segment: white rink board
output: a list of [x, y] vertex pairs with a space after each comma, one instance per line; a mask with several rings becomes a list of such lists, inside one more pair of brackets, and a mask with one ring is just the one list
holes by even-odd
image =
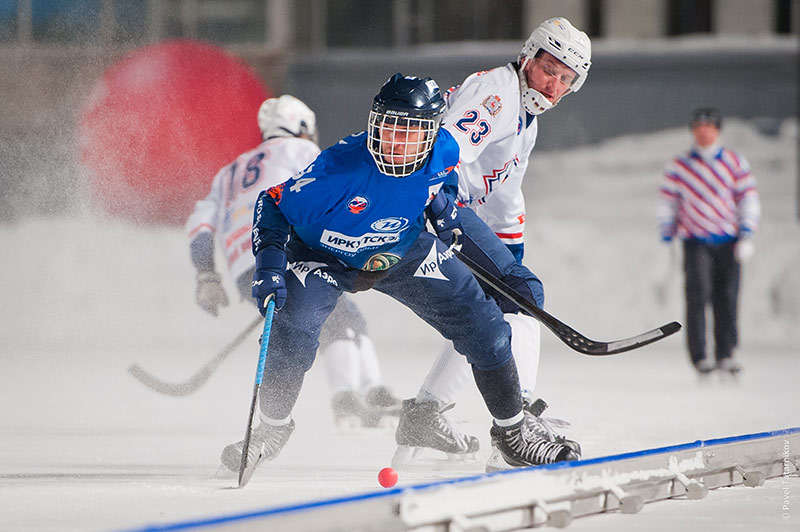
[[[800, 459], [800, 432], [799, 428], [704, 441], [626, 454], [431, 483], [246, 513], [205, 521], [190, 521], [127, 531], [142, 532], [189, 530], [231, 532], [253, 532], [262, 530], [338, 532], [359, 530], [377, 532], [391, 530], [413, 531], [482, 530], [486, 531], [515, 530], [537, 526], [568, 526], [572, 518], [610, 511], [637, 513], [643, 504], [673, 497], [687, 497], [691, 485], [702, 488], [702, 494], [691, 498], [705, 498], [708, 490], [745, 483], [757, 490], [767, 478], [797, 476]], [[631, 501], [635, 507], [633, 512], [624, 505]]]

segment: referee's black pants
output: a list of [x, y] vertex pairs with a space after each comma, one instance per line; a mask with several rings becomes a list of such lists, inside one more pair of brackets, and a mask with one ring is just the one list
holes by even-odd
[[689, 353], [692, 362], [696, 363], [706, 357], [706, 307], [710, 301], [713, 312], [714, 337], [715, 341], [715, 357], [717, 361], [731, 357], [738, 342], [737, 323], [737, 305], [740, 277], [740, 266], [734, 257], [735, 240], [719, 244], [711, 244], [691, 239], [684, 241], [684, 260], [686, 311], [686, 328]]

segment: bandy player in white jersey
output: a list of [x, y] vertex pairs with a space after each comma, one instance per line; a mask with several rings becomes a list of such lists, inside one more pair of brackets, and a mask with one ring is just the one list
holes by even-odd
[[[504, 273], [522, 263], [525, 204], [521, 186], [537, 136], [537, 116], [553, 107], [567, 94], [578, 91], [586, 80], [591, 63], [591, 46], [589, 37], [564, 18], [553, 18], [546, 21], [534, 30], [525, 43], [517, 61], [491, 70], [472, 74], [460, 85], [449, 90], [445, 97], [447, 106], [442, 125], [453, 135], [460, 148], [458, 201], [462, 210], [472, 210], [494, 231], [499, 239], [491, 249], [488, 242], [481, 242]], [[470, 367], [449, 342], [434, 364], [415, 398], [415, 403], [434, 402], [439, 406], [438, 416], [422, 419], [404, 405], [398, 429], [416, 433], [421, 449], [430, 448], [447, 453], [451, 459], [460, 454], [472, 454], [477, 445], [477, 439], [460, 433], [441, 413], [452, 404], [457, 393], [469, 379]], [[526, 404], [539, 423], [534, 430], [548, 434], [553, 441], [566, 439], [554, 433], [551, 423], [538, 417], [547, 404], [542, 401], [534, 401], [532, 395], [536, 380], [540, 347], [540, 327], [538, 321], [520, 312], [515, 306], [500, 295], [497, 299], [512, 330], [512, 347]], [[507, 467], [501, 462], [494, 463], [494, 453], [487, 467], [494, 469]], [[414, 454], [419, 461], [426, 461], [425, 452]], [[578, 443], [566, 440], [573, 445], [579, 454]], [[400, 467], [413, 465], [397, 463]], [[462, 214], [462, 221], [470, 219]]]
[[[216, 317], [220, 306], [228, 306], [228, 299], [215, 268], [215, 240], [221, 249], [227, 268], [243, 299], [252, 301], [251, 288], [255, 265], [251, 249], [252, 214], [255, 202], [260, 192], [283, 182], [309, 165], [319, 155], [315, 114], [300, 100], [290, 95], [267, 99], [259, 108], [257, 120], [264, 141], [253, 149], [240, 155], [216, 174], [208, 196], [197, 202], [186, 224], [192, 260], [197, 272], [197, 302], [205, 310]], [[365, 320], [351, 299], [343, 296], [323, 328], [320, 337], [320, 348], [333, 394], [332, 405], [337, 423], [344, 427], [394, 425], [399, 411], [399, 400], [383, 385], [374, 346], [367, 333]]]

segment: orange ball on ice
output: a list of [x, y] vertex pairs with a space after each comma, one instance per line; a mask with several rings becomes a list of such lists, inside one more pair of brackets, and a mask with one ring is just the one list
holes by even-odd
[[378, 480], [381, 486], [385, 488], [389, 488], [395, 486], [398, 481], [398, 473], [394, 469], [390, 467], [385, 468], [381, 469], [378, 475]]

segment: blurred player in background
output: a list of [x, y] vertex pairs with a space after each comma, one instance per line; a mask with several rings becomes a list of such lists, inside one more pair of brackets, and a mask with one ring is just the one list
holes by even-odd
[[[516, 61], [494, 69], [473, 74], [445, 94], [447, 107], [442, 126], [450, 132], [461, 148], [458, 168], [458, 206], [465, 230], [470, 235], [470, 224], [482, 219], [496, 234], [478, 243], [492, 257], [507, 283], [541, 308], [545, 302], [541, 282], [522, 265], [524, 250], [525, 204], [521, 186], [538, 133], [537, 116], [557, 105], [564, 96], [580, 89], [586, 80], [591, 63], [591, 44], [588, 36], [563, 18], [553, 18], [544, 22], [531, 33]], [[464, 454], [471, 454], [478, 445], [477, 438], [464, 435], [441, 413], [451, 405], [468, 378], [469, 366], [449, 342], [430, 370], [415, 399], [405, 401], [397, 432], [398, 454], [393, 464], [397, 467], [409, 467], [415, 462], [439, 461], [435, 454], [424, 451], [430, 449], [447, 453], [450, 460]], [[537, 320], [520, 312], [518, 307], [490, 288], [482, 285], [487, 294], [495, 298], [512, 330], [512, 348], [517, 365], [531, 429], [553, 441], [566, 442], [579, 454], [580, 445], [555, 433], [552, 427], [566, 423], [554, 423], [540, 417], [547, 404], [533, 397], [540, 352], [540, 326]], [[495, 446], [486, 466], [491, 469], [507, 468]], [[411, 453], [404, 444], [412, 439], [419, 444]]]
[[[374, 289], [398, 300], [456, 345], [473, 367], [473, 377], [494, 420], [489, 433], [509, 467], [576, 459], [572, 448], [544, 439], [528, 429], [516, 367], [511, 351], [511, 331], [496, 303], [486, 296], [471, 273], [447, 247], [460, 244], [464, 254], [492, 268], [461, 223], [455, 206], [456, 178], [452, 171], [458, 163], [458, 147], [451, 134], [439, 127], [445, 103], [434, 79], [405, 77], [398, 73], [388, 80], [374, 98], [367, 131], [352, 135], [323, 151], [312, 164], [285, 183], [262, 193], [257, 200], [253, 225], [253, 253], [257, 256], [252, 293], [264, 315], [269, 297], [276, 302], [268, 355], [259, 395], [261, 424], [253, 430], [247, 461], [275, 459], [295, 429], [292, 413], [306, 373], [313, 365], [320, 327], [343, 293]], [[235, 472], [239, 467], [244, 446], [242, 441], [227, 446], [222, 453], [222, 465]], [[320, 276], [305, 275], [307, 266], [317, 265]], [[425, 231], [426, 220], [431, 223], [437, 235]], [[482, 227], [477, 221], [469, 224], [477, 233]]]
[[[716, 369], [726, 374], [739, 374], [741, 366], [732, 354], [738, 342], [737, 309], [741, 265], [755, 253], [752, 237], [757, 228], [761, 211], [756, 181], [745, 158], [737, 152], [722, 146], [719, 141], [722, 119], [719, 111], [710, 107], [694, 110], [690, 124], [694, 144], [688, 152], [672, 160], [667, 167], [661, 188], [657, 213], [662, 241], [668, 244], [676, 237], [683, 241], [685, 283], [687, 344], [691, 362], [700, 375], [707, 375]], [[708, 358], [706, 352], [706, 308], [710, 302], [713, 311], [715, 347], [714, 360]]]
[[[215, 317], [220, 307], [228, 306], [228, 299], [215, 266], [215, 241], [219, 244], [229, 272], [243, 299], [252, 301], [250, 292], [255, 264], [250, 250], [253, 206], [258, 195], [262, 190], [281, 183], [307, 166], [319, 153], [315, 114], [301, 101], [290, 95], [267, 99], [258, 110], [258, 123], [264, 141], [255, 148], [240, 155], [215, 175], [209, 195], [197, 203], [186, 224], [190, 241], [191, 259], [197, 271], [197, 304]], [[348, 429], [361, 426], [396, 425], [400, 402], [382, 382], [374, 345], [367, 334], [366, 322], [350, 297], [342, 297], [323, 328], [320, 337], [320, 346], [328, 379], [333, 392], [332, 405], [336, 423]]]

